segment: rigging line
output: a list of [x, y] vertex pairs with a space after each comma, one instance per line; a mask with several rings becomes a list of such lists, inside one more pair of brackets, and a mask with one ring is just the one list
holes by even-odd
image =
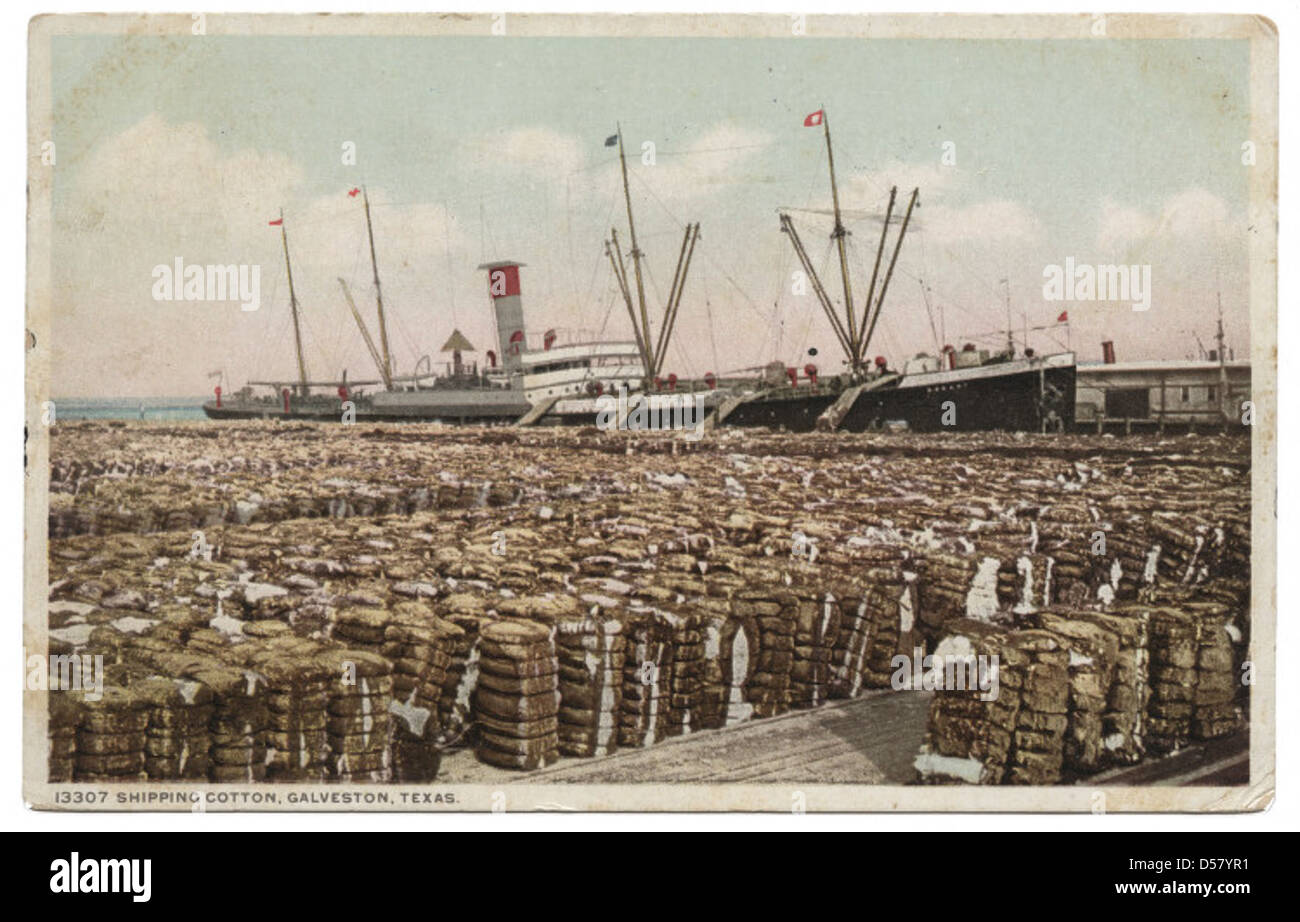
[[707, 275], [704, 275], [701, 280], [705, 293], [705, 297], [706, 315], [708, 324], [713, 363], [714, 368], [718, 368], [718, 357], [713, 318], [707, 280]]
[[[458, 320], [455, 293], [454, 270], [450, 246], [450, 216], [444, 206], [444, 242], [447, 265], [447, 279], [444, 291], [448, 293], [453, 324], [453, 329], [457, 329], [459, 325]], [[434, 283], [435, 291], [437, 287], [435, 279]]]
[[603, 320], [596, 338], [599, 340], [603, 339], [613, 308], [619, 295], [611, 286], [607, 292], [607, 302]]
[[765, 315], [749, 295], [731, 275], [721, 263], [713, 257], [710, 247], [705, 246], [698, 249], [703, 255], [723, 276], [735, 289], [741, 296], [745, 302], [754, 312], [758, 318], [766, 323], [771, 322], [772, 314]]
[[644, 179], [639, 174], [635, 172], [631, 174], [649, 194], [651, 197], [672, 220], [680, 228], [684, 229], [685, 225], [667, 206]]
[[579, 298], [579, 291], [577, 285], [577, 269], [572, 226], [571, 183], [571, 176], [565, 176], [565, 230], [567, 241], [569, 268], [569, 274], [572, 290], [572, 297], [581, 314], [581, 302]]
[[[581, 304], [592, 300], [594, 296], [596, 281], [602, 266], [608, 267], [607, 261], [598, 257], [593, 261], [592, 273], [588, 283], [586, 296]], [[618, 191], [611, 182], [609, 204], [603, 227], [612, 227], [613, 216], [618, 203], [619, 196]], [[622, 254], [617, 254], [621, 262], [623, 261]], [[585, 309], [579, 305], [579, 309], [582, 313]]]
[[[953, 308], [976, 319], [980, 319], [983, 314], [976, 309], [967, 307], [950, 292], [936, 288], [933, 284], [926, 282], [931, 294], [939, 294], [943, 296], [944, 306]], [[921, 277], [898, 266], [895, 271], [915, 280], [921, 282], [925, 281]], [[1002, 333], [1005, 337], [1005, 329]]]
[[963, 259], [957, 255], [956, 251], [951, 248], [946, 248], [945, 253], [978, 284], [987, 288], [990, 293], [1001, 302], [1003, 294], [1001, 290], [995, 285], [979, 275], [965, 263]]
[[656, 156], [687, 156], [697, 154], [768, 148], [778, 146], [778, 142], [765, 142], [767, 143], [715, 148], [699, 149], [685, 149], [673, 151], [656, 150]]

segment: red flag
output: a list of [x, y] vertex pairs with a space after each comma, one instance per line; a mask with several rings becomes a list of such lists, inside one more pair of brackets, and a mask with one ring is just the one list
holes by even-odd
[[1068, 317], [1068, 311], [1064, 311], [1057, 317], [1057, 323], [1067, 323], [1069, 318]]
[[821, 125], [823, 120], [824, 110], [820, 109], [806, 116], [803, 124], [806, 127], [816, 127]]
[[280, 219], [272, 220], [268, 222], [269, 226], [279, 226], [283, 224], [283, 220], [281, 217]]
[[352, 188], [347, 194], [351, 197], [355, 197], [359, 194], [360, 190], [359, 188]]

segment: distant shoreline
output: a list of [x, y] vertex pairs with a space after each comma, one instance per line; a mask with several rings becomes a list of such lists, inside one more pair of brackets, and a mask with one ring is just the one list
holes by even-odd
[[98, 398], [76, 397], [53, 398], [56, 420], [165, 420], [174, 421], [206, 418], [201, 407], [207, 397], [108, 397]]

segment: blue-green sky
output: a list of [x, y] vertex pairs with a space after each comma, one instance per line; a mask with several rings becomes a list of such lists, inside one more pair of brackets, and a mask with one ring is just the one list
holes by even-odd
[[[478, 261], [507, 257], [525, 261], [525, 308], [532, 330], [592, 328], [620, 338], [630, 334], [601, 247], [613, 219], [625, 237], [615, 157], [601, 144], [620, 120], [629, 149], [632, 193], [657, 305], [671, 279], [683, 221], [700, 220], [703, 231], [669, 365], [684, 374], [727, 369], [778, 358], [794, 362], [809, 345], [819, 346], [826, 369], [837, 351], [812, 298], [791, 295], [792, 254], [776, 223], [777, 207], [824, 208], [830, 199], [821, 131], [802, 127], [803, 116], [825, 105], [830, 118], [844, 208], [880, 212], [891, 183], [921, 186], [921, 208], [903, 249], [875, 350], [896, 357], [934, 344], [918, 278], [929, 285], [950, 341], [1004, 324], [1001, 278], [1009, 278], [1016, 324], [1044, 324], [1068, 307], [1073, 345], [1089, 359], [1102, 338], [1114, 338], [1122, 358], [1182, 357], [1212, 333], [1216, 274], [1238, 354], [1246, 351], [1244, 219], [1248, 194], [1240, 147], [1249, 136], [1245, 41], [726, 39], [60, 36], [53, 43], [57, 394], [145, 394], [202, 392], [209, 369], [224, 368], [232, 378], [293, 373], [279, 237], [265, 221], [285, 209], [315, 376], [370, 374], [369, 362], [339, 294], [335, 275], [349, 278], [365, 311], [372, 307], [361, 215], [347, 188], [369, 186], [399, 369], [439, 347], [455, 324], [484, 349], [492, 329]], [[1126, 304], [1046, 304], [1041, 295], [1043, 265], [1068, 258], [1085, 263], [1150, 263], [1154, 290], [1152, 311], [1136, 315]], [[179, 256], [188, 261], [262, 264], [262, 309], [153, 301], [151, 269]], [[879, 222], [854, 214], [851, 225], [857, 291], [865, 292]], [[822, 218], [799, 212], [799, 227], [832, 292], [840, 292]], [[357, 165], [342, 164], [342, 144], [356, 143]], [[657, 148], [654, 166], [638, 156], [647, 140]], [[940, 162], [948, 142], [957, 164]]]

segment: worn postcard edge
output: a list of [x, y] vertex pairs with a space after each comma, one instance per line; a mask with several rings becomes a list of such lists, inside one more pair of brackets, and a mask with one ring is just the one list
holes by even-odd
[[[190, 812], [190, 805], [118, 804], [118, 793], [206, 791], [227, 796], [227, 803], [206, 803], [207, 811], [492, 811], [722, 811], [791, 812], [793, 794], [801, 791], [807, 812], [1093, 812], [1095, 791], [1105, 791], [1105, 812], [1239, 812], [1267, 810], [1275, 798], [1277, 329], [1278, 38], [1276, 26], [1262, 15], [1107, 14], [1105, 38], [1090, 37], [1091, 15], [1023, 15], [907, 14], [806, 16], [806, 36], [794, 37], [785, 15], [508, 15], [509, 37], [748, 37], [814, 41], [818, 38], [1021, 40], [1223, 39], [1250, 42], [1250, 125], [1258, 161], [1250, 171], [1248, 218], [1252, 392], [1257, 420], [1252, 437], [1252, 645], [1258, 680], [1250, 699], [1250, 784], [1234, 787], [1087, 786], [1029, 787], [648, 783], [607, 785], [530, 783], [526, 774], [508, 784], [333, 785], [172, 783], [126, 784], [46, 783], [47, 693], [23, 692], [23, 799], [36, 809], [118, 811], [160, 810]], [[83, 34], [191, 35], [192, 13], [47, 15], [33, 18], [29, 27], [27, 311], [25, 423], [24, 655], [47, 653], [49, 432], [40, 419], [50, 391], [52, 169], [41, 163], [41, 143], [52, 135], [51, 42], [56, 36]], [[205, 23], [207, 35], [364, 35], [489, 36], [494, 14], [210, 14]], [[401, 803], [400, 792], [453, 793], [455, 802], [425, 807]], [[104, 802], [90, 807], [55, 803], [58, 792], [93, 790]], [[294, 794], [329, 795], [332, 802], [285, 803]], [[274, 790], [275, 805], [258, 805], [251, 798]], [[388, 804], [366, 802], [386, 790]]]

